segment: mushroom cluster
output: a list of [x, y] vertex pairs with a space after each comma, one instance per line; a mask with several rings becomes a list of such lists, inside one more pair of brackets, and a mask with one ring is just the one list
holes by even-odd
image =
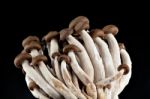
[[89, 20], [83, 16], [79, 16], [71, 21], [68, 28], [66, 28], [58, 32], [56, 31], [51, 31], [40, 40], [37, 36], [30, 36], [24, 39], [22, 43], [23, 48], [24, 48], [22, 52], [15, 58], [14, 63], [16, 67], [22, 69], [25, 76], [25, 80], [29, 89], [35, 98], [44, 99], [51, 99], [49, 98], [56, 99], [118, 99], [118, 96], [129, 82], [131, 75], [131, 62], [129, 54], [127, 52], [123, 43], [118, 43], [114, 36], [118, 33], [118, 28], [114, 25], [108, 25], [101, 29], [94, 29], [89, 32]]

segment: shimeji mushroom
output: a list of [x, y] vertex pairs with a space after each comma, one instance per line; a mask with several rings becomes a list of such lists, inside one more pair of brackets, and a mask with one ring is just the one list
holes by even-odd
[[74, 72], [86, 87], [87, 94], [94, 99], [98, 98], [97, 97], [96, 87], [95, 86], [91, 80], [88, 76], [82, 69], [79, 65], [75, 56], [75, 52], [81, 52], [81, 51], [77, 46], [73, 45], [68, 45], [64, 47], [64, 53], [68, 53], [68, 57], [69, 56], [71, 60], [70, 65], [72, 68], [72, 69]]
[[123, 85], [119, 88], [122, 90], [119, 90], [119, 93], [123, 90], [126, 85], [128, 84], [131, 77], [131, 75], [132, 63], [129, 55], [127, 51], [126, 51], [123, 43], [118, 44], [120, 45], [120, 51], [121, 57], [123, 64], [127, 64], [128, 66], [127, 70], [128, 68], [129, 70], [128, 74], [124, 75], [121, 79], [121, 85]]
[[[41, 61], [39, 62], [43, 65], [38, 67], [40, 68], [39, 69], [42, 74], [44, 77], [48, 82], [51, 86], [61, 94], [68, 99], [71, 98], [75, 98], [75, 97], [64, 84], [55, 78], [51, 73], [46, 66], [42, 61], [42, 60], [44, 61], [45, 59], [45, 62], [47, 58], [43, 56], [39, 55], [38, 49], [39, 51], [41, 48], [40, 44], [37, 42], [31, 42], [27, 45], [26, 45], [24, 49], [28, 52], [30, 52], [32, 57], [33, 57], [34, 61], [33, 60], [32, 64], [35, 65], [37, 61]], [[59, 87], [55, 87], [57, 86], [56, 83], [60, 84]], [[66, 95], [65, 95], [66, 93], [71, 93]]]
[[[73, 32], [73, 30], [68, 28], [61, 30], [60, 33], [60, 40], [62, 41], [66, 39], [69, 44], [73, 44], [77, 46], [79, 48], [80, 48], [81, 51], [76, 53], [78, 54], [77, 55], [80, 60], [80, 64], [82, 68], [89, 77], [91, 80], [92, 82], [94, 79], [94, 71], [93, 66], [90, 59], [88, 54], [83, 45], [76, 39], [71, 35]], [[86, 63], [85, 61], [86, 59]]]
[[79, 81], [75, 73], [74, 72], [73, 70], [72, 72], [72, 81], [75, 86], [78, 90], [80, 90], [79, 83]]
[[112, 58], [107, 44], [104, 40], [100, 39], [104, 37], [104, 32], [102, 30], [98, 29], [95, 29], [90, 32], [92, 33], [90, 33], [94, 41], [98, 47], [99, 53], [101, 55], [103, 62], [104, 65], [106, 78], [111, 76], [115, 74], [115, 67], [114, 67]]
[[120, 48], [120, 52], [122, 61], [123, 66], [122, 64], [120, 67], [118, 67], [119, 72], [123, 75], [122, 76], [120, 79], [120, 82], [118, 83], [119, 87], [118, 88], [116, 96], [117, 94], [118, 96], [129, 82], [130, 78], [131, 78], [131, 74], [132, 64], [130, 57], [128, 53], [125, 49], [125, 47], [123, 43], [119, 43]]
[[34, 97], [40, 99], [49, 99], [49, 98], [46, 94], [42, 92], [38, 85], [28, 76], [26, 74], [25, 78], [28, 88]]
[[107, 40], [109, 47], [110, 53], [111, 53], [114, 65], [116, 70], [117, 70], [118, 66], [121, 65], [120, 52], [119, 46], [117, 41], [114, 36], [115, 35], [117, 34], [119, 30], [118, 29], [115, 25], [109, 25], [105, 26], [102, 30], [104, 31], [105, 35], [105, 37], [103, 37]]
[[[51, 98], [56, 99], [113, 99], [118, 99], [119, 95], [129, 82], [131, 75], [131, 65], [132, 65], [130, 57], [123, 44], [118, 44], [117, 40], [115, 39], [114, 35], [118, 33], [118, 28], [114, 25], [109, 25], [105, 26], [102, 30], [98, 29], [95, 29], [91, 31], [88, 31], [89, 27], [89, 20], [83, 16], [79, 16], [70, 22], [69, 27], [61, 30], [60, 32], [55, 31], [51, 31], [41, 39], [45, 42], [41, 43], [38, 37], [34, 36], [30, 36], [23, 40], [22, 45], [24, 49], [14, 60], [16, 67], [20, 68], [24, 71], [25, 75], [25, 79], [27, 84], [27, 86], [35, 98], [43, 99], [47, 99]], [[46, 51], [48, 51], [48, 59], [44, 55]], [[47, 50], [43, 51], [42, 49], [43, 45]], [[46, 62], [50, 62], [51, 65], [46, 64]]]
[[[99, 52], [100, 56], [101, 55], [104, 65], [106, 78], [111, 76], [114, 75], [115, 75], [115, 69], [111, 55], [108, 47], [106, 43], [101, 38], [105, 37], [104, 36], [104, 32], [102, 30], [98, 29], [95, 29], [90, 32], [92, 33], [90, 33], [92, 37], [98, 48]], [[105, 90], [106, 98], [109, 99], [110, 99], [111, 95], [111, 90], [106, 88]], [[114, 81], [112, 84], [114, 85]], [[110, 98], [107, 98], [108, 97]]]
[[86, 99], [86, 98], [81, 92], [78, 88], [76, 88], [72, 81], [71, 76], [68, 71], [67, 68], [67, 64], [70, 64], [70, 58], [66, 55], [60, 55], [58, 59], [59, 59], [60, 62], [61, 60], [61, 70], [62, 76], [64, 80], [64, 82], [65, 82], [67, 86], [74, 95], [77, 95], [75, 96], [79, 99]]
[[[108, 25], [106, 26], [102, 29], [104, 31], [105, 35], [105, 37], [104, 37], [107, 41], [109, 46], [110, 52], [113, 60], [113, 64], [114, 64], [116, 71], [119, 65], [120, 66], [121, 65], [120, 50], [118, 43], [114, 36], [115, 35], [118, 33], [119, 29], [114, 25]], [[113, 94], [116, 94], [117, 89], [118, 91], [119, 85], [118, 84], [115, 84]], [[115, 81], [119, 83], [121, 81], [117, 80], [119, 81]]]
[[75, 30], [75, 32], [80, 34], [82, 39], [84, 42], [86, 49], [91, 60], [94, 68], [94, 78], [95, 82], [102, 80], [105, 78], [105, 74], [104, 67], [102, 61], [102, 60], [95, 45], [93, 40], [87, 32], [86, 29], [89, 29], [89, 21], [86, 17], [82, 16], [80, 16], [74, 19], [70, 22], [69, 27], [70, 28]]
[[59, 47], [58, 43], [57, 36], [59, 36], [59, 33], [56, 31], [50, 31], [48, 34], [43, 37], [43, 40], [46, 42], [49, 56], [51, 60], [51, 63], [54, 68], [54, 70], [58, 79], [62, 81], [63, 81], [63, 79], [61, 75], [60, 68], [58, 61], [58, 56], [60, 55], [59, 51]]
[[31, 59], [32, 59], [31, 55], [28, 55], [30, 54], [24, 52], [24, 53], [19, 54], [16, 58], [15, 57], [14, 63], [17, 67], [21, 68], [21, 64], [22, 66], [22, 67], [26, 74], [27, 75], [42, 89], [43, 89], [44, 93], [45, 91], [46, 93], [47, 94], [51, 97], [57, 99], [61, 99], [61, 96], [57, 93], [59, 92], [57, 92], [50, 86], [49, 86], [41, 76], [40, 74], [36, 72], [30, 64]]
[[48, 82], [52, 87], [53, 85], [54, 90], [55, 89], [62, 95], [67, 99], [77, 99], [76, 96], [73, 95], [71, 91], [70, 93], [70, 91], [62, 82], [57, 79], [50, 73], [45, 64], [44, 61], [47, 61], [47, 57], [43, 55], [39, 55], [37, 56], [32, 59], [32, 63], [34, 66], [38, 65], [40, 70], [44, 77]]

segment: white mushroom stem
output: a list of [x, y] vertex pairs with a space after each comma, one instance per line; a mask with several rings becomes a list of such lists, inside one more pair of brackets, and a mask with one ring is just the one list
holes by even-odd
[[52, 38], [50, 42], [50, 45], [49, 52], [48, 52], [51, 59], [52, 61], [53, 59], [52, 57], [53, 53], [58, 52], [59, 52], [59, 48], [57, 39], [53, 38]]
[[[38, 50], [34, 49], [32, 49], [30, 53], [31, 56], [34, 57], [38, 56], [40, 53]], [[35, 70], [42, 76], [41, 72], [40, 72], [38, 67], [34, 67]], [[41, 52], [42, 52], [42, 51], [41, 50]]]
[[105, 70], [106, 78], [111, 76], [115, 74], [115, 68], [114, 67], [112, 58], [110, 53], [109, 50], [108, 45], [104, 42], [106, 41], [103, 41], [100, 37], [96, 37], [95, 39], [94, 37], [94, 40], [97, 45], [99, 49], [99, 53], [101, 56], [104, 64]]
[[[117, 72], [118, 65], [119, 67], [121, 64], [120, 53], [120, 49], [118, 43], [116, 39], [112, 33], [108, 33], [107, 35], [106, 33], [105, 39], [107, 40], [109, 47], [110, 51], [113, 61], [114, 66]], [[115, 96], [116, 95], [116, 91], [117, 91], [119, 86], [116, 84], [115, 84], [112, 95], [113, 98], [114, 96], [117, 98], [117, 96]], [[117, 83], [119, 82], [118, 80]]]
[[73, 51], [69, 51], [68, 54], [68, 55], [71, 59], [71, 61], [70, 65], [75, 74], [76, 74], [81, 81], [84, 85], [88, 85], [87, 84], [92, 82], [89, 77], [82, 69], [78, 63], [76, 59], [75, 54]]
[[94, 79], [94, 69], [90, 59], [83, 45], [76, 39], [71, 35], [70, 35], [65, 39], [67, 40], [69, 44], [73, 44], [77, 46], [79, 49], [80, 47], [81, 52], [77, 52], [77, 54], [80, 60], [82, 68], [84, 71], [89, 77], [92, 82]]
[[91, 89], [89, 91], [87, 88], [87, 91], [88, 95], [92, 97], [94, 99], [98, 98], [97, 97], [96, 88], [92, 81], [91, 81], [89, 77], [82, 69], [79, 65], [76, 59], [75, 54], [73, 51], [69, 51], [68, 54], [68, 55], [71, 59], [71, 64], [70, 62], [71, 67], [74, 72], [85, 86], [88, 88], [90, 86]]
[[128, 84], [131, 77], [131, 73], [132, 69], [131, 71], [132, 67], [132, 63], [130, 57], [128, 53], [125, 49], [121, 49], [120, 53], [121, 55], [122, 62], [123, 64], [127, 64], [129, 67], [129, 73], [125, 75], [124, 74], [120, 80], [120, 86], [118, 90], [118, 94], [120, 94], [123, 90], [127, 84]]
[[61, 74], [59, 62], [58, 64], [58, 58], [59, 57], [55, 56], [54, 61], [54, 69], [57, 77], [60, 81], [64, 82], [64, 81]]
[[110, 52], [112, 56], [113, 61], [115, 69], [117, 70], [118, 66], [122, 65], [121, 64], [120, 53], [120, 49], [117, 41], [112, 33], [107, 33], [109, 34], [106, 34], [105, 38], [107, 41], [109, 46]]
[[61, 97], [58, 92], [55, 91], [52, 87], [48, 85], [44, 79], [43, 79], [39, 73], [38, 73], [30, 66], [28, 61], [26, 59], [22, 64], [23, 69], [26, 73], [26, 75], [30, 77], [42, 90], [43, 88], [44, 93], [45, 91], [46, 93], [47, 94], [51, 97], [55, 99], [56, 98], [57, 99], [61, 99]]
[[55, 67], [54, 68], [57, 78], [63, 82], [63, 79], [61, 75], [60, 68], [58, 61], [57, 57], [58, 58], [56, 55], [53, 60], [52, 55], [57, 52], [59, 52], [59, 48], [57, 39], [53, 38], [52, 38], [50, 42], [51, 43], [47, 43], [51, 45], [46, 45], [48, 46], [48, 50], [49, 56], [51, 60], [51, 64]]
[[[64, 84], [53, 76], [44, 63], [44, 62], [41, 61], [39, 67], [40, 72], [41, 72], [44, 77], [48, 82], [52, 87], [53, 85], [54, 90], [55, 89], [62, 95], [67, 99], [71, 99], [69, 98], [73, 99], [77, 99], [76, 98]], [[35, 56], [39, 54], [37, 50], [32, 50], [31, 52], [31, 56], [34, 55], [35, 55]], [[59, 86], [58, 88], [57, 84], [58, 82]]]
[[88, 95], [87, 94], [84, 90], [83, 88], [82, 91], [82, 92], [87, 99], [94, 99]]
[[61, 68], [62, 76], [64, 80], [64, 82], [65, 82], [67, 86], [70, 90], [77, 98], [82, 99], [86, 99], [86, 97], [82, 94], [80, 90], [75, 87], [72, 81], [71, 76], [68, 71], [66, 66], [66, 62], [63, 60], [61, 63]]
[[104, 66], [102, 62], [102, 60], [95, 45], [93, 40], [89, 34], [84, 30], [82, 30], [81, 36], [83, 40], [87, 51], [91, 59], [94, 69], [94, 81], [96, 82], [104, 79], [105, 77], [105, 73]]
[[101, 88], [97, 88], [97, 92], [98, 96], [97, 95], [98, 99], [105, 99], [105, 94], [103, 89]]
[[104, 90], [105, 94], [105, 99], [112, 99], [111, 96], [111, 90], [107, 88]]
[[[40, 89], [36, 88], [32, 89], [34, 90], [30, 90], [30, 91], [35, 98], [42, 99], [50, 99], [46, 96], [44, 96], [46, 95], [42, 93]], [[30, 83], [34, 81], [29, 77], [26, 75], [25, 78], [26, 83], [29, 89], [29, 87]], [[45, 92], [44, 91], [44, 93], [45, 93]]]
[[79, 85], [78, 79], [74, 72], [72, 70], [72, 81], [76, 88], [81, 91]]
[[48, 82], [51, 86], [52, 86], [62, 95], [67, 99], [77, 99], [70, 91], [64, 84], [53, 76], [46, 67], [46, 64], [45, 66], [44, 62], [41, 61], [39, 64], [39, 68], [44, 77]]
[[[97, 45], [99, 49], [99, 53], [101, 56], [104, 64], [105, 70], [105, 72], [106, 78], [111, 76], [115, 74], [115, 69], [113, 63], [113, 61], [111, 55], [109, 51], [109, 49], [107, 45], [100, 37], [96, 37], [95, 39], [94, 37], [94, 40]], [[106, 87], [105, 94], [105, 98], [107, 99], [111, 99], [111, 89], [107, 89]], [[113, 88], [114, 82], [113, 83], [111, 82]]]
[[39, 51], [36, 49], [32, 49], [30, 53], [31, 56], [34, 57], [38, 56], [39, 55]]
[[124, 72], [124, 70], [122, 70], [120, 71], [114, 75], [104, 79], [105, 80], [99, 81], [96, 83], [96, 86], [103, 85], [107, 85], [112, 83], [116, 81], [117, 80], [119, 80], [122, 76]]

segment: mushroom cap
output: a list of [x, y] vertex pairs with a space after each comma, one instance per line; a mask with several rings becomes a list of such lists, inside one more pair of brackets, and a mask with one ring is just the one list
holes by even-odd
[[38, 55], [38, 56], [32, 58], [32, 65], [37, 66], [39, 65], [39, 62], [44, 61], [42, 62], [47, 62], [48, 60], [46, 56], [42, 55]]
[[60, 55], [58, 58], [59, 63], [60, 62], [64, 60], [65, 60], [67, 64], [70, 64], [71, 60], [69, 56], [65, 55]]
[[52, 55], [53, 60], [57, 55], [59, 57], [61, 54], [58, 52], [54, 52]]
[[39, 89], [39, 86], [33, 81], [31, 81], [28, 86], [29, 90], [33, 91], [35, 87], [36, 88]]
[[42, 40], [45, 40], [47, 43], [50, 42], [51, 39], [57, 37], [59, 34], [59, 32], [55, 31], [49, 31], [51, 32], [47, 32], [49, 33], [43, 37]]
[[102, 30], [103, 30], [105, 34], [112, 33], [114, 35], [116, 35], [119, 31], [118, 27], [114, 25], [109, 25], [105, 26]]
[[65, 54], [69, 52], [69, 51], [80, 52], [81, 51], [80, 48], [75, 45], [71, 44], [67, 45], [63, 48], [63, 51]]
[[23, 40], [22, 43], [23, 48], [24, 47], [33, 41], [38, 42], [40, 42], [39, 38], [36, 36], [29, 36]]
[[105, 35], [103, 30], [99, 29], [93, 29], [90, 34], [92, 38], [101, 37], [103, 38]]
[[118, 67], [118, 71], [122, 70], [123, 68], [124, 70], [124, 75], [128, 74], [129, 72], [129, 66], [127, 64], [123, 64]]
[[108, 84], [104, 86], [104, 89], [107, 89], [105, 88], [111, 89], [111, 84]]
[[27, 60], [30, 62], [31, 62], [32, 58], [30, 54], [23, 52], [25, 53], [19, 53], [21, 54], [17, 55], [14, 61], [15, 66], [18, 68], [22, 68], [22, 66], [21, 66], [24, 61]]
[[31, 50], [35, 49], [40, 50], [42, 48], [40, 44], [37, 42], [33, 41], [31, 42], [27, 45], [24, 47], [24, 50], [29, 53], [31, 52]]
[[120, 50], [121, 49], [126, 49], [124, 43], [119, 43]]
[[79, 33], [83, 30], [89, 29], [90, 25], [89, 27], [89, 21], [87, 17], [83, 16], [79, 16], [77, 17], [70, 22], [69, 27], [70, 28], [74, 29], [77, 33]]
[[62, 29], [60, 32], [60, 40], [63, 41], [71, 34], [73, 33], [73, 29], [65, 28], [66, 29]]

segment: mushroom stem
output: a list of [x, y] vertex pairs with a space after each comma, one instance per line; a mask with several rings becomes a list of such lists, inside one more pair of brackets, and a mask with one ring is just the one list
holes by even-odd
[[70, 62], [71, 67], [74, 72], [82, 82], [88, 89], [89, 85], [91, 88], [89, 91], [87, 88], [87, 93], [91, 95], [88, 96], [90, 96], [94, 99], [98, 98], [97, 97], [96, 87], [95, 86], [86, 73], [82, 70], [77, 61], [75, 55], [73, 51], [69, 51], [68, 54], [68, 55], [71, 59], [71, 64]]
[[59, 52], [59, 48], [57, 39], [53, 38], [52, 38], [50, 42], [50, 45], [49, 52], [48, 52], [51, 59], [52, 61], [53, 59], [52, 57], [53, 53], [58, 52]]
[[[95, 37], [97, 38], [94, 38], [95, 43], [98, 45], [100, 55], [101, 55], [104, 65], [105, 69], [105, 72], [106, 78], [111, 76], [115, 74], [115, 69], [113, 63], [112, 58], [107, 45], [100, 37]], [[111, 90], [106, 88], [105, 93], [104, 91], [105, 95], [105, 98], [107, 99], [111, 99]], [[110, 83], [114, 86], [115, 83], [113, 82], [112, 84], [112, 82]]]
[[110, 51], [113, 61], [115, 69], [117, 70], [118, 66], [121, 65], [120, 53], [120, 49], [118, 43], [113, 34], [109, 33], [110, 34], [106, 34], [105, 39], [107, 40], [109, 47]]
[[50, 42], [50, 44], [48, 48], [48, 50], [49, 56], [51, 60], [51, 64], [53, 65], [57, 78], [63, 82], [64, 82], [60, 71], [60, 67], [58, 61], [57, 57], [58, 58], [59, 57], [55, 56], [53, 57], [54, 52], [55, 53], [58, 53], [59, 52], [59, 48], [57, 39], [53, 38], [52, 38]]
[[82, 67], [84, 71], [89, 77], [92, 82], [94, 79], [94, 71], [93, 66], [89, 57], [83, 45], [71, 35], [70, 35], [65, 39], [67, 40], [69, 44], [73, 44], [80, 48], [81, 52], [77, 52], [77, 54], [80, 60], [81, 64]]
[[[25, 80], [30, 91], [35, 98], [44, 99], [49, 99], [46, 95], [45, 97], [46, 93], [44, 92], [42, 93], [40, 89], [35, 87], [34, 87], [32, 91], [30, 88], [31, 87], [33, 87], [29, 85], [34, 82], [30, 77], [26, 75], [25, 78]], [[44, 94], [43, 95], [43, 93], [44, 93]]]
[[[42, 74], [44, 77], [48, 82], [52, 87], [53, 85], [54, 90], [55, 89], [67, 99], [71, 99], [69, 98], [73, 99], [77, 99], [76, 98], [69, 90], [64, 84], [53, 76], [44, 63], [44, 62], [41, 61], [39, 66], [39, 70]], [[32, 49], [31, 51], [31, 55], [34, 55], [35, 56], [39, 54], [37, 50], [36, 49]], [[60, 84], [59, 87], [58, 87], [56, 83]], [[34, 56], [33, 58], [35, 58]]]
[[52, 86], [62, 95], [67, 99], [77, 99], [70, 91], [64, 84], [53, 76], [46, 67], [46, 66], [42, 60], [39, 64], [39, 68], [44, 77], [48, 82], [51, 86]]
[[120, 94], [123, 90], [127, 84], [128, 84], [131, 77], [131, 75], [132, 63], [130, 57], [128, 53], [125, 49], [121, 49], [120, 51], [122, 62], [123, 64], [127, 64], [129, 68], [129, 73], [125, 75], [124, 74], [120, 80], [120, 86], [118, 90], [118, 94]]
[[104, 91], [105, 93], [105, 99], [113, 99], [111, 98], [112, 94], [111, 96], [111, 90], [107, 88], [106, 87]]
[[41, 75], [34, 70], [29, 64], [29, 62], [25, 60], [22, 64], [23, 69], [26, 73], [27, 76], [31, 77], [32, 80], [36, 82], [35, 83], [47, 93], [50, 97], [58, 99], [61, 99], [61, 96], [58, 94], [60, 93], [58, 93], [50, 86], [49, 86], [41, 76]]
[[70, 75], [68, 71], [66, 66], [66, 62], [63, 60], [61, 63], [61, 68], [62, 76], [64, 80], [64, 81], [73, 94], [76, 95], [77, 98], [82, 99], [86, 99], [86, 97], [82, 94], [80, 90], [75, 87], [73, 83]]
[[60, 81], [64, 82], [64, 81], [61, 74], [59, 62], [58, 64], [58, 56], [55, 56], [54, 61], [54, 69], [57, 77]]
[[76, 88], [81, 91], [79, 85], [78, 79], [74, 72], [72, 70], [72, 81]]
[[115, 74], [115, 69], [113, 63], [112, 58], [107, 45], [100, 37], [96, 37], [94, 40], [96, 44], [97, 44], [99, 49], [99, 53], [101, 56], [104, 64], [105, 70], [106, 78], [111, 76]]
[[70, 56], [71, 61], [70, 65], [72, 69], [74, 72], [82, 82], [84, 85], [88, 85], [87, 84], [92, 82], [89, 77], [82, 69], [79, 65], [76, 59], [75, 54], [73, 51], [69, 51], [68, 54], [69, 58]]
[[30, 53], [31, 56], [34, 57], [38, 56], [39, 55], [39, 51], [36, 49], [32, 49]]
[[88, 33], [84, 30], [82, 30], [81, 36], [83, 40], [87, 51], [91, 59], [94, 69], [94, 81], [96, 82], [104, 79], [105, 77], [105, 72], [101, 57], [100, 56], [96, 47], [93, 40]]

